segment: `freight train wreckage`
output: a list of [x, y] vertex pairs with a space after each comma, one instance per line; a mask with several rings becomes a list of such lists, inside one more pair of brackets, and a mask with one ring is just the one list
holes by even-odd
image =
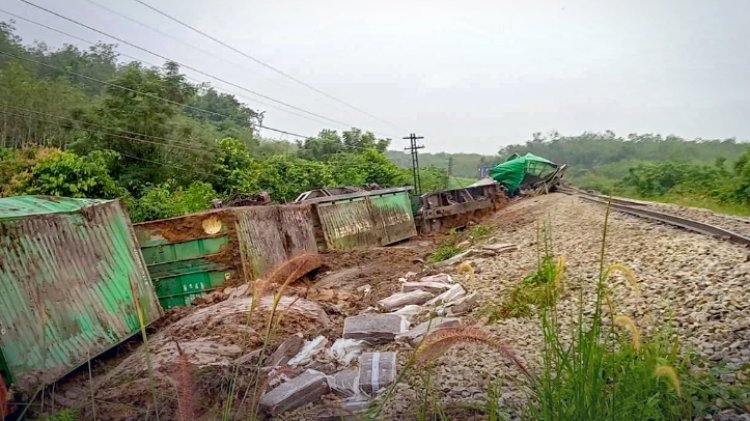
[[555, 191], [566, 167], [530, 154], [513, 157], [491, 169], [491, 177], [462, 188], [412, 195], [412, 187], [384, 188], [375, 185], [314, 190], [301, 194], [293, 204], [268, 204], [268, 195], [247, 196], [214, 205], [219, 208], [169, 219], [131, 224], [125, 208], [116, 201], [29, 196], [0, 199], [0, 227], [3, 246], [0, 252], [0, 318], [0, 418], [12, 411], [9, 402], [27, 400], [101, 353], [121, 343], [164, 314], [164, 309], [190, 305], [194, 300], [227, 285], [240, 285], [259, 278], [281, 263], [299, 255], [332, 250], [354, 250], [391, 245], [414, 237], [420, 232], [429, 233], [464, 225], [505, 206], [512, 196]]

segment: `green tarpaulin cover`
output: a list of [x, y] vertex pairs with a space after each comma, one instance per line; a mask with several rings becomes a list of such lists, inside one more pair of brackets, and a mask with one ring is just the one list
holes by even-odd
[[494, 167], [490, 171], [490, 177], [506, 187], [510, 193], [518, 190], [525, 177], [529, 174], [542, 178], [553, 172], [558, 165], [546, 159], [530, 153], [523, 156], [512, 155], [504, 162]]

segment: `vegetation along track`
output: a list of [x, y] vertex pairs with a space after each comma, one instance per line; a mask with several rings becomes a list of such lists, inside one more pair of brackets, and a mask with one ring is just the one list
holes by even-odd
[[[654, 210], [648, 208], [647, 202], [625, 200], [612, 198], [611, 203], [612, 209], [625, 213], [679, 227], [703, 234], [713, 236], [746, 246], [750, 246], [750, 238], [742, 234], [714, 225]], [[560, 190], [560, 192], [576, 196], [588, 201], [604, 205], [610, 204], [610, 198], [606, 196], [589, 193], [574, 189], [565, 188]]]

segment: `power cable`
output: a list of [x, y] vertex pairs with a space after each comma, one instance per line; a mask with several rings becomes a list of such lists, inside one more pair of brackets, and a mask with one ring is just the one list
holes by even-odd
[[245, 91], [257, 96], [307, 114], [338, 124], [351, 127], [356, 127], [356, 126], [339, 120], [327, 117], [322, 115], [268, 96], [252, 90], [243, 86], [213, 75], [209, 73], [184, 63], [155, 52], [130, 42], [124, 39], [100, 30], [44, 7], [36, 4], [28, 0], [19, 0], [22, 2], [75, 24], [108, 37], [169, 62], [173, 62], [183, 67], [191, 70], [202, 75], [218, 81]]
[[[39, 26], [90, 45], [97, 45], [97, 42], [92, 41], [33, 20], [2, 9], [0, 9], [0, 12], [4, 13], [31, 24]], [[316, 119], [275, 105], [264, 102], [255, 98], [251, 98], [227, 91], [223, 92], [244, 100], [258, 103], [310, 121], [321, 122], [324, 120]], [[302, 138], [306, 138], [310, 136], [301, 135], [285, 130], [275, 128], [268, 126], [260, 125], [261, 128], [280, 133]], [[118, 55], [129, 58], [137, 62], [142, 62], [157, 68], [161, 67], [160, 65], [128, 54], [117, 51]], [[203, 84], [203, 81], [185, 75], [186, 79], [198, 84]], [[222, 90], [212, 87], [212, 88], [222, 93]]]
[[250, 55], [230, 45], [199, 29], [141, 0], [134, 0], [137, 2], [155, 12], [227, 48], [270, 70], [287, 78], [311, 90], [345, 106], [398, 129], [396, 124], [380, 118], [364, 110], [319, 89], [285, 72], [280, 69]]
[[[16, 55], [2, 51], [0, 51], [0, 55], [2, 55], [33, 63], [73, 75], [111, 87], [121, 89], [166, 102], [181, 107], [230, 119], [236, 118], [228, 115], [188, 105], [152, 94], [140, 91], [113, 83], [104, 81], [63, 68], [55, 66], [36, 60]], [[261, 126], [264, 128], [270, 130], [303, 138], [307, 138], [308, 136], [301, 135], [267, 126]]]
[[[206, 154], [211, 152], [204, 149], [196, 149], [192, 147], [187, 146], [173, 145], [166, 145], [163, 143], [146, 140], [118, 134], [114, 133], [106, 132], [102, 132], [103, 134], [128, 140], [133, 141], [152, 144], [162, 146], [172, 146], [194, 152], [198, 152]], [[19, 117], [25, 118], [29, 118], [45, 123], [57, 125], [60, 127], [63, 127], [63, 125], [57, 122], [27, 115], [10, 112], [11, 111], [0, 110], [0, 112], [9, 115], [13, 115]]]

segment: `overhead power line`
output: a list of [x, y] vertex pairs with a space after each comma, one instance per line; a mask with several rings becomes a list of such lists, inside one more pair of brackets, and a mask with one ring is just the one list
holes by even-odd
[[389, 125], [395, 128], [399, 127], [395, 124], [380, 118], [364, 110], [311, 85], [291, 75], [276, 67], [240, 50], [233, 46], [171, 15], [141, 0], [134, 0], [137, 2], [155, 12], [201, 35], [270, 70], [290, 80], [351, 109], [361, 113], [381, 122]]
[[27, 0], [20, 0], [20, 1], [43, 11], [100, 34], [108, 37], [162, 59], [166, 61], [173, 62], [183, 67], [210, 78], [242, 90], [268, 100], [285, 106], [298, 111], [344, 126], [355, 127], [357, 126], [313, 112], [276, 99], [222, 78], [213, 75], [200, 69], [176, 60], [135, 44], [124, 39], [103, 31], [44, 7]]
[[[102, 132], [103, 134], [128, 140], [138, 142], [151, 144], [163, 146], [173, 146], [182, 149], [193, 151], [193, 152], [208, 153], [209, 151], [202, 149], [198, 149], [191, 147], [172, 144], [166, 144], [159, 142], [136, 138], [119, 134], [106, 132]], [[42, 122], [55, 125], [62, 127], [61, 123], [50, 120], [46, 120], [38, 117], [10, 112], [11, 111], [0, 110], [0, 113], [17, 116], [17, 117], [28, 118]]]
[[[140, 91], [113, 83], [104, 81], [63, 68], [47, 64], [37, 60], [19, 56], [2, 51], [0, 51], [0, 55], [2, 55], [29, 62], [76, 76], [111, 87], [121, 89], [159, 100], [175, 105], [196, 111], [231, 119], [235, 117], [224, 114], [184, 104], [174, 101], [149, 93]], [[307, 138], [307, 136], [297, 134], [287, 131], [265, 126], [261, 126], [262, 128], [285, 134], [296, 136], [302, 138]]]
[[[0, 12], [34, 25], [38, 26], [69, 37], [90, 45], [97, 45], [98, 43], [89, 39], [86, 39], [59, 29], [16, 14], [0, 8]], [[231, 92], [212, 87], [220, 92], [225, 92], [244, 100], [258, 103], [284, 112], [294, 116], [321, 123], [330, 124], [319, 119], [292, 111], [275, 105], [264, 102], [255, 98], [250, 98]], [[137, 62], [141, 62], [157, 68], [161, 67], [160, 65], [141, 58], [117, 51], [118, 55], [129, 58]], [[261, 124], [260, 128], [301, 138], [305, 138], [310, 136], [299, 135], [289, 131], [266, 126]], [[202, 84], [205, 82], [185, 75], [186, 79], [198, 84]]]

